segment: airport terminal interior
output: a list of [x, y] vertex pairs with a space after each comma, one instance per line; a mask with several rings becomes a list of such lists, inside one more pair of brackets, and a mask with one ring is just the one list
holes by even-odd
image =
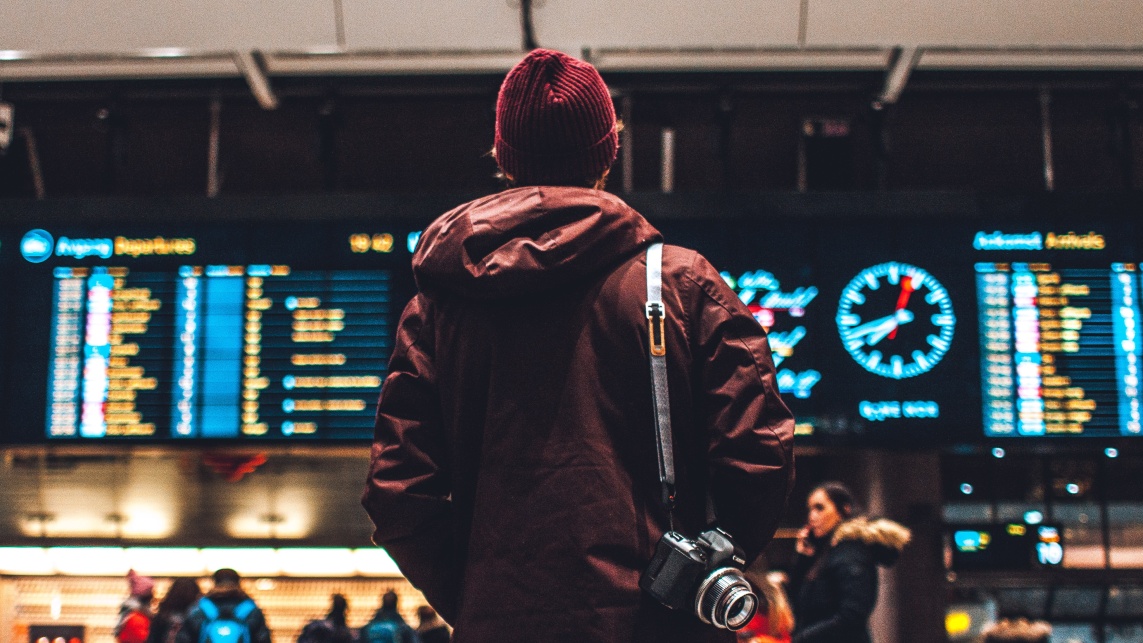
[[[410, 623], [426, 600], [371, 538], [372, 526], [361, 505], [377, 400], [401, 310], [417, 290], [409, 264], [423, 228], [455, 205], [503, 189], [492, 154], [497, 92], [506, 72], [534, 47], [555, 48], [595, 64], [608, 84], [623, 130], [606, 188], [640, 211], [667, 239], [707, 257], [769, 335], [781, 395], [796, 417], [797, 483], [765, 560], [772, 570], [790, 570], [809, 492], [827, 479], [850, 484], [869, 513], [907, 525], [914, 535], [895, 568], [884, 570], [870, 628], [877, 643], [971, 642], [1002, 617], [1050, 622], [1052, 643], [1143, 642], [1143, 338], [1143, 3], [802, 0], [767, 1], [501, 0], [147, 3], [104, 0], [90, 3], [23, 3], [0, 12], [0, 442], [0, 643], [112, 643], [129, 568], [154, 578], [161, 597], [174, 579], [233, 567], [265, 613], [276, 643], [294, 643], [306, 622], [324, 615], [334, 592], [347, 596], [349, 626], [363, 626], [390, 589]], [[100, 416], [78, 412], [95, 389], [103, 396]]]

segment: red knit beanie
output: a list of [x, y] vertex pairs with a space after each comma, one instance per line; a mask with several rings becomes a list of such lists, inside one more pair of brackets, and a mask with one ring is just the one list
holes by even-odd
[[535, 49], [508, 73], [500, 89], [496, 113], [495, 154], [501, 169], [521, 185], [580, 185], [601, 177], [615, 160], [619, 146], [614, 107], [607, 87], [596, 69], [588, 63], [551, 50]]

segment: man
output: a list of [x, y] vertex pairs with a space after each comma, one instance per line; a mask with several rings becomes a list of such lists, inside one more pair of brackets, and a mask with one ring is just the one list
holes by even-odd
[[176, 637], [176, 643], [271, 643], [271, 636], [262, 612], [248, 595], [241, 589], [241, 578], [234, 569], [222, 568], [213, 573], [213, 587], [190, 612]]
[[361, 628], [360, 635], [360, 643], [420, 643], [420, 639], [414, 630], [406, 622], [399, 612], [398, 607], [399, 598], [395, 591], [389, 590], [382, 597], [382, 602], [380, 607], [375, 613], [371, 621]]
[[[378, 410], [371, 466], [363, 501], [376, 527], [374, 538], [454, 629], [455, 641], [723, 641], [734, 636], [702, 624], [692, 612], [671, 611], [640, 590], [638, 582], [670, 520], [661, 498], [649, 359], [645, 251], [662, 237], [641, 215], [600, 188], [618, 150], [617, 122], [608, 90], [593, 66], [553, 51], [534, 50], [505, 77], [497, 102], [495, 158], [514, 188], [458, 207], [426, 228], [412, 261], [419, 291], [403, 312]], [[708, 262], [692, 251], [667, 245], [663, 258], [663, 294], [677, 486], [676, 529], [692, 539], [704, 529], [708, 491], [719, 521], [753, 559], [761, 552], [777, 527], [792, 477], [792, 417], [779, 397], [766, 334]]]

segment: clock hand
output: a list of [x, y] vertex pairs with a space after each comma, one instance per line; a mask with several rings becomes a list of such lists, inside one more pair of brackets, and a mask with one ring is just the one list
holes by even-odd
[[865, 323], [850, 330], [846, 336], [851, 339], [857, 339], [878, 332], [883, 328], [896, 325], [895, 313], [894, 314]]
[[[903, 311], [907, 305], [910, 296], [914, 289], [912, 278], [907, 276], [901, 283], [901, 291], [898, 298], [895, 311]], [[895, 327], [888, 335], [889, 340], [895, 338], [897, 329]]]
[[865, 341], [867, 345], [874, 346], [887, 336], [891, 338], [898, 327], [902, 324], [911, 322], [914, 318], [913, 314], [906, 309], [896, 312], [885, 321], [881, 327], [872, 332], [867, 336]]

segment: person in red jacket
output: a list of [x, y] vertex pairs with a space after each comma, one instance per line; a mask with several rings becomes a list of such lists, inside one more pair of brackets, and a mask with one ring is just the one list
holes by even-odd
[[[618, 152], [617, 122], [608, 89], [593, 66], [555, 51], [534, 50], [509, 72], [500, 89], [496, 113], [495, 158], [512, 188], [459, 206], [427, 226], [412, 259], [419, 292], [404, 309], [379, 401], [369, 475], [362, 501], [376, 527], [374, 538], [454, 630], [454, 641], [643, 641], [668, 642], [734, 641], [733, 633], [705, 625], [691, 612], [669, 610], [640, 589], [639, 581], [670, 521], [661, 498], [648, 344], [646, 250], [663, 236], [633, 208], [600, 188]], [[771, 539], [782, 514], [793, 475], [793, 419], [779, 396], [767, 335], [711, 265], [694, 251], [668, 244], [662, 251], [662, 288], [666, 314], [665, 337], [677, 486], [675, 529], [692, 539], [707, 527], [706, 500], [711, 497], [720, 526], [754, 559]]]
[[118, 622], [114, 630], [116, 640], [120, 643], [145, 643], [149, 635], [152, 618], [151, 606], [154, 599], [154, 581], [149, 577], [140, 575], [132, 569], [128, 571], [127, 578], [129, 589], [129, 596], [120, 607]]

